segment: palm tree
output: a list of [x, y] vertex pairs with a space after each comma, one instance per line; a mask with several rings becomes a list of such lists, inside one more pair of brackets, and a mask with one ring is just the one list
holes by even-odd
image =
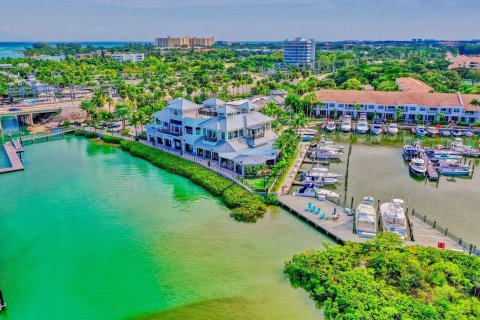
[[402, 109], [398, 107], [396, 108], [395, 109], [395, 118], [397, 122], [399, 122], [402, 115]]
[[446, 117], [444, 113], [443, 115], [443, 113], [439, 111], [435, 116], [435, 117], [437, 121], [441, 121]]
[[108, 104], [108, 111], [111, 112], [111, 106], [113, 103], [114, 102], [112, 97], [110, 96], [109, 95], [106, 99], [106, 101]]
[[130, 105], [121, 103], [123, 104], [118, 104], [115, 109], [115, 116], [121, 119], [122, 123], [122, 129], [125, 129], [125, 121], [131, 113], [131, 109]]
[[134, 126], [135, 136], [138, 136], [137, 127], [137, 126], [140, 122], [140, 112], [132, 112], [130, 115], [129, 120], [130, 124]]
[[318, 102], [317, 97], [315, 93], [308, 93], [310, 94], [306, 94], [303, 99], [303, 104], [306, 110], [303, 112], [306, 112], [309, 116], [311, 119], [312, 115], [312, 111], [314, 106], [318, 104]]
[[360, 104], [355, 104], [354, 109], [355, 107], [356, 114], [356, 118], [358, 118], [358, 115], [359, 111], [364, 107]]
[[143, 129], [144, 125], [146, 125], [152, 122], [153, 118], [153, 116], [142, 110], [139, 113], [139, 122], [141, 129], [141, 133], [143, 133]]
[[92, 101], [90, 100], [83, 100], [80, 104], [80, 109], [84, 110], [87, 114], [87, 118], [91, 120], [93, 115], [96, 111], [96, 107]]

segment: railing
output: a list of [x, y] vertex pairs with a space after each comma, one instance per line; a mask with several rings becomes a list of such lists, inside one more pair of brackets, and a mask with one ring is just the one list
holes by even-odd
[[477, 246], [466, 242], [461, 238], [452, 233], [447, 229], [449, 228], [444, 228], [438, 225], [436, 221], [432, 221], [428, 219], [426, 215], [422, 215], [418, 213], [417, 213], [414, 208], [410, 214], [418, 218], [435, 229], [439, 231], [443, 234], [459, 244], [461, 246], [470, 254], [476, 254], [474, 255], [480, 256], [480, 250], [476, 248], [478, 247]]
[[181, 130], [179, 131], [174, 131], [166, 129], [157, 129], [157, 131], [163, 133], [168, 134], [174, 136], [180, 136], [182, 135], [182, 131]]

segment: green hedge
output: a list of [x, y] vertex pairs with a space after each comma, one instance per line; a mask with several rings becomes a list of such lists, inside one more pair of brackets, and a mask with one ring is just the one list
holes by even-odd
[[86, 132], [84, 135], [85, 137], [90, 139], [95, 138], [99, 137], [98, 136], [98, 134], [94, 132]]
[[84, 136], [85, 134], [86, 133], [82, 130], [75, 130], [74, 133], [75, 136]]
[[105, 142], [107, 143], [116, 144], [120, 144], [123, 139], [119, 137], [117, 137], [106, 135], [102, 135], [101, 139]]
[[238, 221], [247, 222], [255, 222], [264, 215], [266, 211], [266, 207], [260, 196], [249, 192], [231, 181], [199, 165], [180, 158], [171, 154], [145, 145], [138, 142], [123, 140], [119, 143], [122, 149], [128, 151], [133, 155], [149, 161], [154, 165], [167, 171], [188, 178], [193, 182], [201, 186], [214, 195], [221, 197], [226, 206], [232, 209], [231, 216]]

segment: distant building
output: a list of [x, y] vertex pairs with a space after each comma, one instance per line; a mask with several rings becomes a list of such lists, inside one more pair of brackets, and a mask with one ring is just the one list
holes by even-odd
[[165, 38], [156, 38], [155, 43], [157, 47], [173, 48], [178, 47], [209, 47], [213, 46], [215, 42], [214, 37], [203, 38], [191, 37], [193, 38], [187, 37], [171, 37], [169, 36]]
[[451, 63], [448, 67], [448, 69], [467, 68], [471, 68], [480, 69], [480, 57], [476, 56], [467, 56], [463, 55], [453, 56], [451, 53], [447, 53], [447, 60]]
[[396, 82], [400, 91], [407, 92], [420, 92], [427, 93], [432, 92], [435, 90], [433, 88], [428, 85], [424, 82], [420, 80], [409, 77], [401, 77], [396, 79]]
[[111, 58], [120, 62], [131, 62], [133, 63], [140, 62], [144, 61], [144, 54], [142, 53], [115, 53], [111, 55]]
[[365, 113], [370, 116], [385, 119], [394, 119], [396, 115], [396, 109], [402, 110], [402, 117], [407, 121], [413, 121], [419, 118], [423, 121], [428, 122], [433, 122], [440, 112], [443, 114], [446, 122], [457, 121], [467, 122], [470, 124], [480, 120], [480, 109], [472, 103], [475, 99], [480, 99], [480, 95], [470, 94], [448, 93], [439, 93], [417, 90], [397, 92], [389, 91], [334, 90], [328, 90], [324, 89], [315, 92], [317, 99], [323, 103], [322, 108], [316, 107], [316, 115], [328, 117], [336, 114], [342, 116], [354, 116], [359, 113]]
[[308, 40], [304, 38], [297, 38], [294, 40], [284, 40], [284, 62], [288, 64], [297, 66], [304, 65], [313, 65], [315, 61], [315, 40], [312, 39]]

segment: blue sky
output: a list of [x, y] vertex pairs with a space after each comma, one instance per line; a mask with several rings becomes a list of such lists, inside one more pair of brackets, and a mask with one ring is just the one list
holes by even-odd
[[299, 35], [320, 40], [375, 40], [390, 39], [407, 40], [413, 38], [458, 39], [468, 40], [480, 38], [480, 0], [6, 0], [0, 6], [0, 11], [9, 12], [0, 16], [0, 41], [152, 41], [156, 36], [213, 36], [218, 40], [281, 40]]

